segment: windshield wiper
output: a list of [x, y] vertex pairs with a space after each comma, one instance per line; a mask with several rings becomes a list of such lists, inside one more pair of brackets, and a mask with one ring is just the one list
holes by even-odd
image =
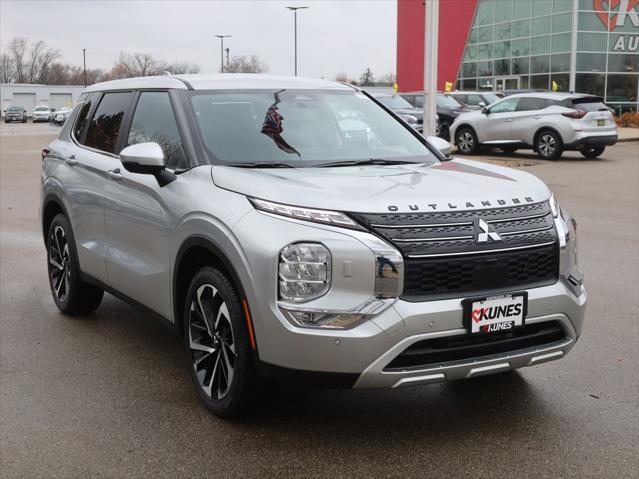
[[415, 164], [419, 162], [404, 160], [394, 160], [379, 158], [371, 158], [364, 160], [354, 160], [340, 161], [318, 164], [317, 167], [328, 167], [349, 166], [372, 165], [386, 165], [409, 164]]
[[222, 166], [229, 166], [243, 168], [295, 168], [297, 167], [287, 163], [279, 162], [238, 162], [234, 163], [227, 163]]

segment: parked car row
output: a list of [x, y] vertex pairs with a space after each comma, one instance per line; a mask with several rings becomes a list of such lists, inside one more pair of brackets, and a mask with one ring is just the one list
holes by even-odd
[[[33, 123], [44, 122], [52, 123], [60, 126], [64, 124], [73, 109], [68, 107], [63, 107], [57, 110], [44, 106], [35, 106], [31, 114]], [[14, 105], [7, 108], [4, 112], [5, 115], [4, 119], [5, 123], [16, 122], [26, 123], [28, 119], [27, 109], [20, 105]]]

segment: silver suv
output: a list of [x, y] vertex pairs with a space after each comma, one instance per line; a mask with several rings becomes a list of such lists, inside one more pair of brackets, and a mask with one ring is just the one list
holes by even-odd
[[320, 80], [254, 75], [140, 77], [89, 86], [56, 140], [43, 150], [41, 218], [53, 301], [64, 314], [84, 314], [98, 308], [105, 290], [154, 313], [183, 336], [190, 375], [204, 404], [217, 415], [238, 414], [261, 384], [285, 383], [362, 388], [394, 388], [497, 373], [561, 358], [572, 349], [583, 328], [586, 295], [576, 257], [576, 223], [558, 204], [544, 183], [530, 174], [493, 165], [453, 159], [441, 153], [451, 145], [438, 138], [427, 140], [369, 95], [351, 86]]
[[603, 102], [602, 98], [590, 95], [563, 93], [547, 93], [542, 92], [512, 95], [484, 107], [479, 111], [464, 114], [457, 117], [451, 128], [451, 136], [462, 154], [475, 154], [482, 145], [500, 147], [504, 152], [511, 153], [519, 149], [534, 149], [542, 159], [558, 159], [564, 150], [576, 150], [588, 158], [599, 157], [604, 151], [606, 146], [615, 144], [617, 140], [616, 125], [611, 111]]

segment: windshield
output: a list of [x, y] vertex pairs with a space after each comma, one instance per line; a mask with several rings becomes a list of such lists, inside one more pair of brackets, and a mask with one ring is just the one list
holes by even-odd
[[437, 94], [437, 100], [436, 100], [438, 108], [462, 108], [462, 105], [456, 100], [452, 97], [447, 95], [441, 94]]
[[434, 163], [438, 161], [431, 151], [405, 126], [360, 92], [349, 90], [282, 90], [196, 91], [192, 93], [191, 102], [205, 145], [214, 158], [225, 163], [284, 163], [294, 166], [313, 166], [321, 163], [359, 160], [384, 159]]
[[19, 106], [12, 106], [7, 108], [8, 111], [23, 111], [24, 109], [23, 107]]
[[387, 107], [391, 109], [412, 109], [414, 108], [410, 103], [400, 96], [396, 95], [380, 95], [375, 98]]
[[35, 106], [34, 111], [49, 111], [49, 108], [47, 107], [36, 107]]

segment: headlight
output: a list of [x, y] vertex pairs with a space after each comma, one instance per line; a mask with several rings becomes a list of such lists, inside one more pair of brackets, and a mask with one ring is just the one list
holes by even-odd
[[313, 243], [295, 243], [287, 246], [281, 250], [279, 260], [279, 295], [282, 300], [299, 303], [320, 297], [329, 290], [331, 282], [331, 259], [329, 250], [324, 245]]
[[286, 205], [255, 198], [248, 198], [255, 208], [262, 211], [292, 218], [343, 227], [361, 230], [362, 228], [350, 218], [343, 213], [334, 211], [313, 209], [309, 208]]
[[551, 194], [550, 201], [549, 199], [551, 211], [554, 218], [558, 217], [560, 213], [560, 207], [558, 202], [554, 194]]

